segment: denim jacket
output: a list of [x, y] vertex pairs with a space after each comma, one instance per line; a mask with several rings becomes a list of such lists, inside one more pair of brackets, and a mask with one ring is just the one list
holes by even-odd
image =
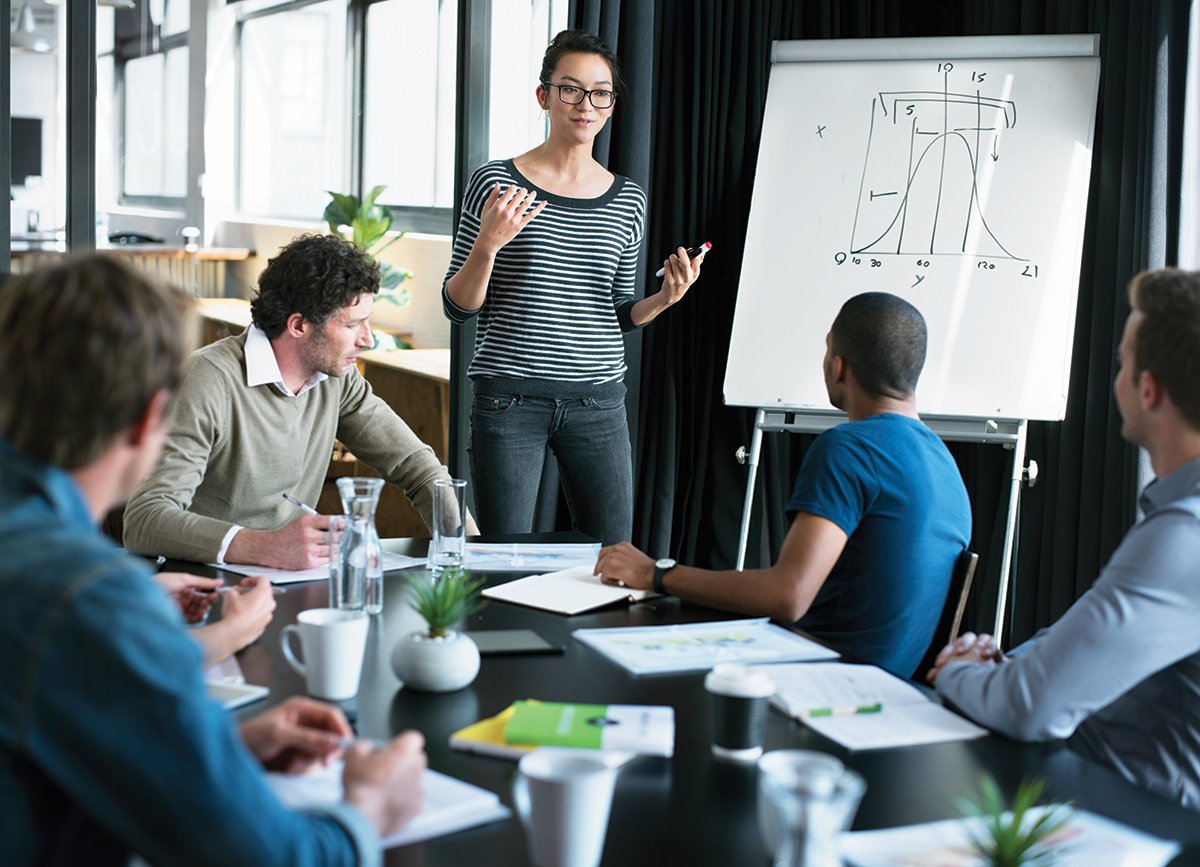
[[136, 852], [153, 864], [329, 865], [379, 862], [379, 838], [363, 815], [345, 803], [324, 811], [303, 813], [286, 810], [264, 784], [262, 769], [242, 743], [234, 721], [205, 694], [199, 648], [182, 627], [179, 616], [145, 565], [99, 535], [75, 481], [63, 471], [32, 462], [0, 439], [0, 862], [7, 864], [123, 864]]

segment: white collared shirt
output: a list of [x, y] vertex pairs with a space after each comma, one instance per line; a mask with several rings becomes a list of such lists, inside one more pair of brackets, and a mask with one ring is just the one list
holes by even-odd
[[248, 329], [245, 348], [247, 386], [252, 388], [263, 385], [270, 385], [286, 397], [298, 397], [327, 378], [326, 374], [318, 371], [304, 383], [299, 390], [294, 394], [284, 383], [270, 339], [265, 334], [257, 325], [252, 324]]

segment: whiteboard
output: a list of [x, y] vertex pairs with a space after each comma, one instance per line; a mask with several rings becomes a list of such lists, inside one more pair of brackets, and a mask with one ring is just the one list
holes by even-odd
[[776, 43], [724, 387], [725, 401], [732, 405], [803, 410], [829, 408], [821, 367], [828, 328], [845, 300], [863, 291], [887, 291], [907, 299], [924, 314], [929, 330], [928, 356], [916, 395], [922, 414], [991, 418], [1060, 420], [1065, 415], [1099, 76], [1098, 36], [867, 40]]

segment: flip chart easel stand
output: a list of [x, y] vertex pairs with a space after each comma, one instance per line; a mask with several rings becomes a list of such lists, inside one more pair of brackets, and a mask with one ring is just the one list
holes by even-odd
[[[1022, 483], [1035, 484], [1038, 470], [1036, 462], [1025, 465], [1027, 421], [1011, 419], [987, 419], [943, 416], [932, 416], [921, 418], [943, 440], [997, 444], [1012, 448], [1013, 454], [1011, 480], [995, 620], [993, 632], [999, 644], [1003, 640], [1004, 616], [1008, 603], [1011, 566], [1014, 561], [1017, 542], [1017, 520]], [[736, 570], [742, 571], [744, 566], [763, 432], [818, 433], [846, 421], [845, 414], [834, 411], [801, 411], [759, 407], [756, 412], [755, 422], [749, 452], [742, 446], [736, 456], [739, 462], [749, 464], [738, 549]]]

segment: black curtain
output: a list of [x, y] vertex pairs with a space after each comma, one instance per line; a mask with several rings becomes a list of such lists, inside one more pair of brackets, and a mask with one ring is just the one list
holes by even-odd
[[[1149, 3], [1130, 0], [1071, 2], [876, 0], [807, 2], [720, 0], [685, 3], [663, 1], [656, 6], [654, 130], [647, 248], [653, 257], [681, 242], [714, 241], [701, 281], [681, 304], [646, 329], [643, 345], [634, 543], [656, 555], [670, 554], [692, 564], [728, 569], [735, 561], [746, 474], [733, 453], [751, 440], [753, 412], [724, 406], [721, 393], [769, 72], [770, 44], [777, 39], [1095, 32], [1101, 34], [1102, 76], [1067, 419], [1060, 423], [1032, 423], [1027, 454], [1041, 467], [1040, 483], [1023, 494], [1012, 638], [1019, 640], [1061, 614], [1090, 584], [1133, 519], [1138, 457], [1121, 439], [1111, 396], [1113, 356], [1127, 310], [1123, 286], [1137, 270], [1176, 262], [1181, 242], [1179, 195], [1189, 0]], [[1000, 565], [1011, 458], [998, 446], [955, 444], [952, 448], [967, 483], [976, 520], [972, 547], [981, 553], [981, 590], [969, 614], [971, 625], [990, 626]], [[768, 434], [764, 444], [755, 508], [747, 566], [761, 565], [776, 556], [787, 529], [782, 508], [810, 437]], [[626, 12], [640, 3], [596, 0], [588, 5], [602, 23], [609, 8]]]
[[[629, 177], [649, 192], [651, 185], [651, 157], [654, 147], [655, 122], [653, 102], [654, 94], [658, 0], [633, 0], [629, 2], [604, 2], [600, 0], [571, 0], [568, 11], [569, 27], [590, 31], [604, 40], [616, 53], [620, 61], [626, 89], [620, 96], [612, 122], [603, 130], [595, 145], [594, 157], [612, 171]], [[627, 404], [631, 434], [636, 444], [636, 433], [639, 427], [640, 381], [639, 375], [642, 352], [642, 333], [636, 332], [626, 335], [626, 359], [629, 369], [626, 379], [628, 394]], [[647, 251], [657, 249], [643, 244], [638, 273], [638, 285], [646, 284]], [[635, 448], [635, 473], [638, 462]]]
[[[966, 33], [976, 34], [1093, 32], [1101, 35], [1101, 78], [1067, 417], [1060, 423], [1031, 423], [1028, 455], [1039, 463], [1044, 481], [1024, 494], [1012, 614], [1012, 638], [1020, 640], [1058, 617], [1088, 588], [1135, 518], [1138, 471], [1137, 450], [1120, 438], [1120, 420], [1112, 399], [1111, 383], [1116, 372], [1115, 353], [1128, 311], [1125, 289], [1129, 279], [1140, 270], [1178, 264], [1181, 250], [1180, 217], [1185, 91], [1200, 84], [1185, 79], [1191, 0], [1149, 3], [1132, 0], [1094, 0], [1088, 3], [987, 1], [967, 5]], [[999, 563], [993, 563], [982, 601], [993, 597]]]

